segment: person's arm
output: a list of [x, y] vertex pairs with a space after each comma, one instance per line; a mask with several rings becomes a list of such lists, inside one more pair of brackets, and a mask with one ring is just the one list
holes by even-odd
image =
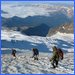
[[51, 62], [54, 58], [54, 57], [53, 55], [52, 58], [50, 60]]

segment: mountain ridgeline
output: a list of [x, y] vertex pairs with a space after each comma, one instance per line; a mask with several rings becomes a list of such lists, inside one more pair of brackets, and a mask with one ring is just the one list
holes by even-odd
[[61, 28], [62, 30], [62, 26], [66, 24], [67, 27], [66, 30], [64, 28], [63, 32], [67, 32], [67, 28], [68, 28], [71, 22], [71, 24], [72, 28], [73, 26], [73, 21], [72, 24], [71, 21], [73, 19], [71, 18], [70, 18], [65, 14], [61, 12], [55, 12], [53, 13], [48, 16], [38, 16], [40, 15], [36, 16], [29, 16], [25, 18], [23, 18], [16, 16], [9, 18], [2, 17], [2, 27], [6, 27], [10, 29], [15, 29], [16, 27], [16, 30], [21, 31], [21, 33], [31, 36], [31, 35], [36, 36], [48, 36], [49, 35], [50, 37], [50, 33], [52, 35], [53, 34], [57, 31], [62, 31]]
[[10, 18], [6, 18], [2, 17], [2, 26], [10, 27], [14, 27], [25, 26], [34, 26], [41, 25], [43, 23], [50, 26], [54, 26], [59, 25], [66, 22], [70, 21], [70, 20], [67, 15], [66, 15], [61, 12], [55, 12], [53, 13], [48, 16], [38, 16], [40, 15], [36, 16], [29, 16], [25, 18], [23, 18], [16, 16]]

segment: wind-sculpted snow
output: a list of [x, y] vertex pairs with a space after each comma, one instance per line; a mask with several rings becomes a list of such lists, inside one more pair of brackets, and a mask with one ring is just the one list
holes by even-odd
[[51, 64], [49, 60], [50, 59], [52, 54], [48, 53], [40, 53], [39, 60], [37, 61], [35, 60], [34, 62], [33, 58], [29, 58], [33, 55], [31, 53], [33, 52], [30, 51], [25, 51], [27, 52], [19, 53], [17, 54], [17, 58], [16, 59], [14, 58], [9, 54], [7, 55], [8, 54], [2, 55], [2, 71], [0, 71], [4, 74], [73, 74], [74, 72], [74, 64], [73, 59], [74, 61], [73, 55], [75, 54], [71, 53], [68, 53], [64, 55], [64, 57], [65, 55], [64, 60], [60, 61], [58, 67], [55, 69], [53, 69]]
[[12, 47], [17, 48], [31, 50], [31, 48], [35, 48], [33, 47], [37, 48], [42, 52], [47, 52], [52, 51], [52, 47], [55, 46], [59, 47], [57, 48], [62, 48], [64, 52], [65, 51], [70, 52], [74, 52], [74, 34], [69, 34], [57, 32], [56, 34], [50, 37], [46, 37], [34, 36], [28, 36], [24, 35], [19, 32], [10, 30], [2, 30], [1, 33], [2, 47], [3, 48], [14, 48]]

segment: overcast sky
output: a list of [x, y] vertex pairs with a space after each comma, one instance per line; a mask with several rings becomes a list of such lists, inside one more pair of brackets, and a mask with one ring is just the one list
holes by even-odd
[[[73, 8], [74, 6], [73, 5], [73, 1], [2, 1], [2, 5], [1, 6], [2, 12], [5, 11], [3, 12], [8, 12], [6, 13], [2, 13], [3, 18], [4, 17], [8, 17], [7, 18], [15, 16], [18, 16], [24, 18], [28, 16], [40, 15], [44, 15], [49, 16], [50, 14], [50, 12], [54, 12], [58, 11], [58, 5], [60, 10], [60, 7], [64, 7], [62, 6], [66, 7], [65, 6], [69, 7], [72, 3]], [[51, 7], [48, 5], [51, 5], [52, 3], [53, 9], [52, 10], [50, 9], [44, 8], [47, 7]], [[37, 8], [37, 5], [35, 9], [35, 4], [39, 4], [40, 6], [41, 7], [38, 6]], [[42, 7], [41, 4], [45, 4], [47, 5], [43, 5], [46, 7]]]

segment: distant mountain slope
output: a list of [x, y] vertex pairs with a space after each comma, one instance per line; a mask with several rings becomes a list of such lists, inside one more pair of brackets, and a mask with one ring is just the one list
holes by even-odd
[[15, 16], [11, 18], [6, 18], [2, 17], [2, 26], [11, 27], [16, 27], [29, 26], [34, 26], [41, 25], [43, 23], [50, 26], [51, 27], [52, 27], [63, 24], [70, 21], [70, 17], [69, 19], [68, 16], [62, 12], [58, 11], [59, 12], [55, 12], [51, 14], [48, 16], [38, 16], [40, 15], [36, 16], [29, 16], [25, 18], [23, 18]]
[[55, 27], [52, 28], [51, 26], [51, 28], [47, 25], [46, 24], [42, 24], [38, 26], [33, 27], [20, 31], [23, 33], [30, 36], [30, 35], [37, 36], [50, 36], [58, 32], [67, 33], [74, 33], [74, 25], [73, 21], [70, 23], [66, 23], [62, 25]]
[[23, 33], [30, 36], [30, 35], [37, 36], [46, 36], [48, 33], [50, 27], [49, 26], [45, 24], [41, 24], [41, 25], [30, 28], [26, 29], [28, 30], [23, 30], [22, 33]]
[[74, 33], [74, 23], [72, 21], [71, 23], [67, 23], [58, 27], [56, 27], [52, 29], [50, 29], [47, 35], [48, 36], [50, 36], [58, 32], [58, 31], [64, 33]]
[[[42, 36], [46, 36], [48, 33], [50, 28], [51, 30], [53, 27], [53, 29], [60, 26], [66, 24], [64, 23], [69, 23], [71, 19], [65, 14], [61, 11], [60, 12], [58, 11], [59, 12], [50, 13], [50, 15], [48, 16], [29, 16], [25, 18], [23, 18], [15, 16], [11, 18], [6, 18], [2, 17], [2, 27], [6, 27], [10, 29], [11, 28], [15, 30], [18, 30], [25, 34], [30, 35]], [[42, 25], [43, 24], [45, 25]]]

